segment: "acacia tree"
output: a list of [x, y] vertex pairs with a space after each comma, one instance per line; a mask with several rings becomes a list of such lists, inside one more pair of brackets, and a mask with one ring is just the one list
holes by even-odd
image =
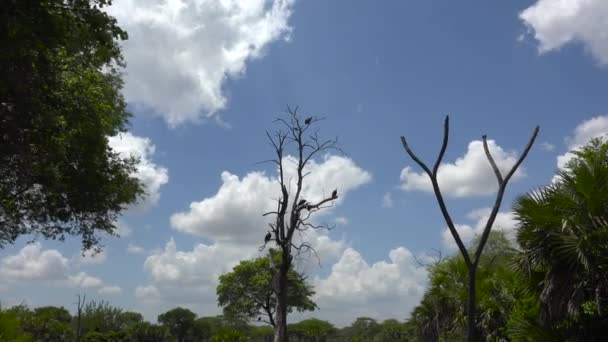
[[[271, 230], [265, 240], [263, 248], [269, 243], [273, 243], [282, 254], [279, 263], [275, 262], [271, 252], [269, 256], [270, 268], [273, 276], [272, 287], [276, 295], [275, 326], [274, 342], [283, 342], [288, 340], [287, 332], [288, 294], [288, 276], [294, 257], [303, 253], [315, 252], [308, 242], [294, 242], [294, 233], [313, 229], [330, 229], [328, 225], [317, 225], [309, 221], [310, 217], [316, 212], [330, 206], [338, 197], [337, 188], [328, 196], [324, 196], [318, 201], [309, 201], [301, 196], [305, 180], [309, 173], [306, 166], [319, 154], [333, 150], [337, 150], [337, 138], [327, 140], [320, 137], [318, 131], [311, 128], [322, 119], [315, 117], [310, 117], [303, 119], [297, 112], [297, 107], [293, 110], [288, 107], [287, 118], [279, 118], [274, 121], [281, 127], [273, 134], [266, 132], [268, 138], [274, 150], [275, 158], [269, 161], [278, 167], [279, 175], [278, 180], [281, 191], [276, 210], [264, 214], [264, 216], [274, 215], [274, 222], [269, 224]], [[295, 179], [291, 179], [286, 176], [286, 163], [295, 161]], [[294, 160], [286, 160], [289, 150], [295, 154]]]
[[490, 152], [487, 142], [487, 135], [482, 136], [483, 145], [485, 154], [495, 174], [498, 184], [498, 189], [494, 204], [483, 230], [478, 244], [472, 256], [468, 251], [461, 238], [446, 207], [439, 185], [437, 175], [448, 144], [449, 132], [449, 116], [446, 116], [444, 123], [444, 130], [443, 139], [440, 151], [432, 170], [413, 152], [409, 146], [405, 137], [401, 135], [401, 142], [406, 152], [424, 171], [429, 177], [438, 203], [442, 214], [464, 260], [468, 273], [467, 329], [467, 341], [477, 341], [476, 316], [476, 294], [475, 283], [476, 271], [484, 248], [489, 236], [492, 227], [501, 205], [508, 182], [524, 160], [529, 152], [539, 132], [539, 126], [536, 127], [524, 150], [516, 162], [504, 177], [495, 162]]
[[[272, 274], [269, 267], [269, 259], [264, 257], [253, 260], [244, 260], [234, 267], [232, 272], [219, 276], [219, 285], [217, 286], [218, 304], [223, 307], [224, 316], [243, 321], [255, 320], [275, 326], [274, 316], [276, 308], [276, 296], [272, 288]], [[291, 313], [294, 309], [301, 312], [314, 310], [316, 305], [311, 298], [314, 294], [311, 285], [306, 282], [305, 278], [295, 270], [292, 265], [288, 274], [288, 303], [287, 312]], [[281, 254], [271, 251], [276, 263], [280, 262]]]

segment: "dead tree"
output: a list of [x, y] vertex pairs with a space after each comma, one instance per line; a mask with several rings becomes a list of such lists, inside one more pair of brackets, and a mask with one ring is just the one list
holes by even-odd
[[[318, 130], [313, 130], [313, 126], [322, 119], [315, 117], [301, 118], [297, 112], [297, 107], [293, 110], [288, 107], [287, 118], [280, 118], [274, 121], [281, 127], [274, 133], [265, 132], [274, 150], [275, 158], [268, 161], [278, 168], [278, 181], [281, 193], [277, 201], [276, 210], [263, 214], [274, 216], [273, 222], [269, 224], [271, 237], [261, 246], [261, 250], [269, 243], [275, 244], [281, 255], [280, 264], [276, 264], [271, 255], [269, 257], [273, 279], [272, 283], [273, 291], [277, 298], [277, 304], [275, 312], [275, 325], [274, 342], [284, 342], [288, 340], [287, 329], [287, 274], [295, 256], [311, 252], [316, 254], [312, 246], [304, 241], [294, 241], [296, 232], [300, 233], [310, 229], [331, 229], [328, 225], [317, 225], [309, 221], [311, 215], [320, 210], [331, 206], [338, 197], [337, 189], [329, 195], [314, 201], [303, 198], [302, 190], [305, 180], [309, 173], [307, 166], [316, 156], [337, 149], [337, 138], [325, 140], [319, 137]], [[286, 167], [295, 160], [295, 179], [288, 179]], [[292, 152], [294, 160], [285, 158]]]
[[465, 246], [457, 231], [445, 204], [439, 185], [437, 175], [448, 144], [449, 130], [449, 118], [447, 115], [444, 122], [444, 131], [443, 140], [439, 154], [432, 170], [426, 164], [420, 160], [410, 148], [404, 136], [402, 136], [401, 141], [404, 148], [407, 153], [424, 171], [429, 177], [438, 203], [442, 214], [465, 262], [468, 272], [468, 292], [467, 315], [467, 341], [471, 342], [477, 340], [476, 318], [476, 295], [475, 280], [476, 272], [482, 252], [490, 233], [492, 227], [501, 205], [506, 187], [510, 179], [524, 160], [529, 152], [539, 132], [539, 126], [536, 127], [529, 141], [520, 157], [507, 174], [503, 177], [491, 154], [487, 144], [486, 135], [482, 136], [484, 151], [487, 158], [495, 174], [498, 184], [498, 191], [493, 206], [482, 233], [479, 244], [473, 255], [471, 255]]
[[78, 342], [80, 342], [82, 337], [82, 320], [81, 322], [82, 314], [82, 310], [84, 307], [86, 300], [86, 294], [82, 296], [79, 293], [77, 296], [78, 300], [76, 304], [77, 304], [77, 315], [76, 319], [77, 319], [76, 340]]

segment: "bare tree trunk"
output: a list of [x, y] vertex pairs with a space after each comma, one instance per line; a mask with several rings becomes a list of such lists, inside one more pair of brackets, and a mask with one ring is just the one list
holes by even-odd
[[476, 267], [470, 267], [468, 274], [469, 278], [468, 280], [469, 282], [467, 310], [467, 341], [477, 341], [478, 339], [477, 335], [476, 314], [476, 288], [475, 284], [476, 274]]
[[289, 268], [290, 259], [288, 250], [284, 250], [282, 254], [281, 263], [275, 282], [276, 286], [277, 302], [276, 310], [274, 342], [288, 342], [287, 327], [287, 275]]
[[528, 154], [539, 132], [539, 126], [536, 127], [528, 143], [519, 158], [509, 171], [504, 178], [495, 162], [488, 147], [486, 134], [482, 136], [484, 151], [498, 182], [498, 190], [494, 204], [481, 235], [479, 244], [473, 256], [471, 255], [464, 244], [448, 211], [443, 198], [439, 184], [437, 175], [447, 147], [449, 134], [449, 118], [447, 115], [444, 122], [444, 131], [443, 140], [439, 154], [432, 169], [429, 168], [410, 148], [405, 137], [401, 137], [402, 144], [407, 153], [424, 171], [429, 177], [438, 203], [443, 216], [450, 231], [459, 249], [468, 270], [469, 283], [468, 288], [467, 315], [467, 342], [474, 342], [478, 340], [476, 325], [476, 298], [475, 277], [480, 258], [501, 205], [505, 190], [508, 183], [511, 178]]

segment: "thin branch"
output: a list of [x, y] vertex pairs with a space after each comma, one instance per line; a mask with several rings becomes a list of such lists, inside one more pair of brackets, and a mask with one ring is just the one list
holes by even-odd
[[495, 172], [499, 181], [499, 187], [494, 204], [483, 231], [479, 244], [475, 253], [474, 265], [478, 264], [484, 247], [486, 243], [495, 220], [501, 205], [508, 182], [527, 156], [537, 137], [540, 129], [538, 125], [534, 130], [532, 135], [526, 146], [517, 161], [512, 167], [505, 178], [499, 177], [501, 172], [497, 172], [498, 169], [487, 147], [485, 135], [483, 138], [484, 142], [484, 150], [486, 151], [486, 155], [490, 163], [495, 170]]
[[488, 136], [484, 135], [482, 136], [484, 151], [489, 162], [494, 172], [498, 182], [499, 186], [502, 186], [503, 182], [503, 178], [500, 171], [491, 154], [487, 143], [487, 137]]

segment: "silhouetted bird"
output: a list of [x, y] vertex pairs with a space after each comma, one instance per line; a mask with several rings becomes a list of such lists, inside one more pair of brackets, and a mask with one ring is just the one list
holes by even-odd
[[307, 201], [304, 199], [300, 200], [298, 203], [298, 207], [301, 206], [303, 206]]
[[272, 236], [270, 232], [268, 230], [268, 233], [266, 235], [264, 241], [265, 239], [265, 243], [268, 243], [270, 241], [271, 237]]
[[332, 198], [335, 198], [333, 199], [337, 198], [338, 193], [336, 188], [332, 193]]
[[311, 123], [312, 119], [312, 117], [309, 117], [305, 119], [304, 123], [307, 125], [309, 125]]

